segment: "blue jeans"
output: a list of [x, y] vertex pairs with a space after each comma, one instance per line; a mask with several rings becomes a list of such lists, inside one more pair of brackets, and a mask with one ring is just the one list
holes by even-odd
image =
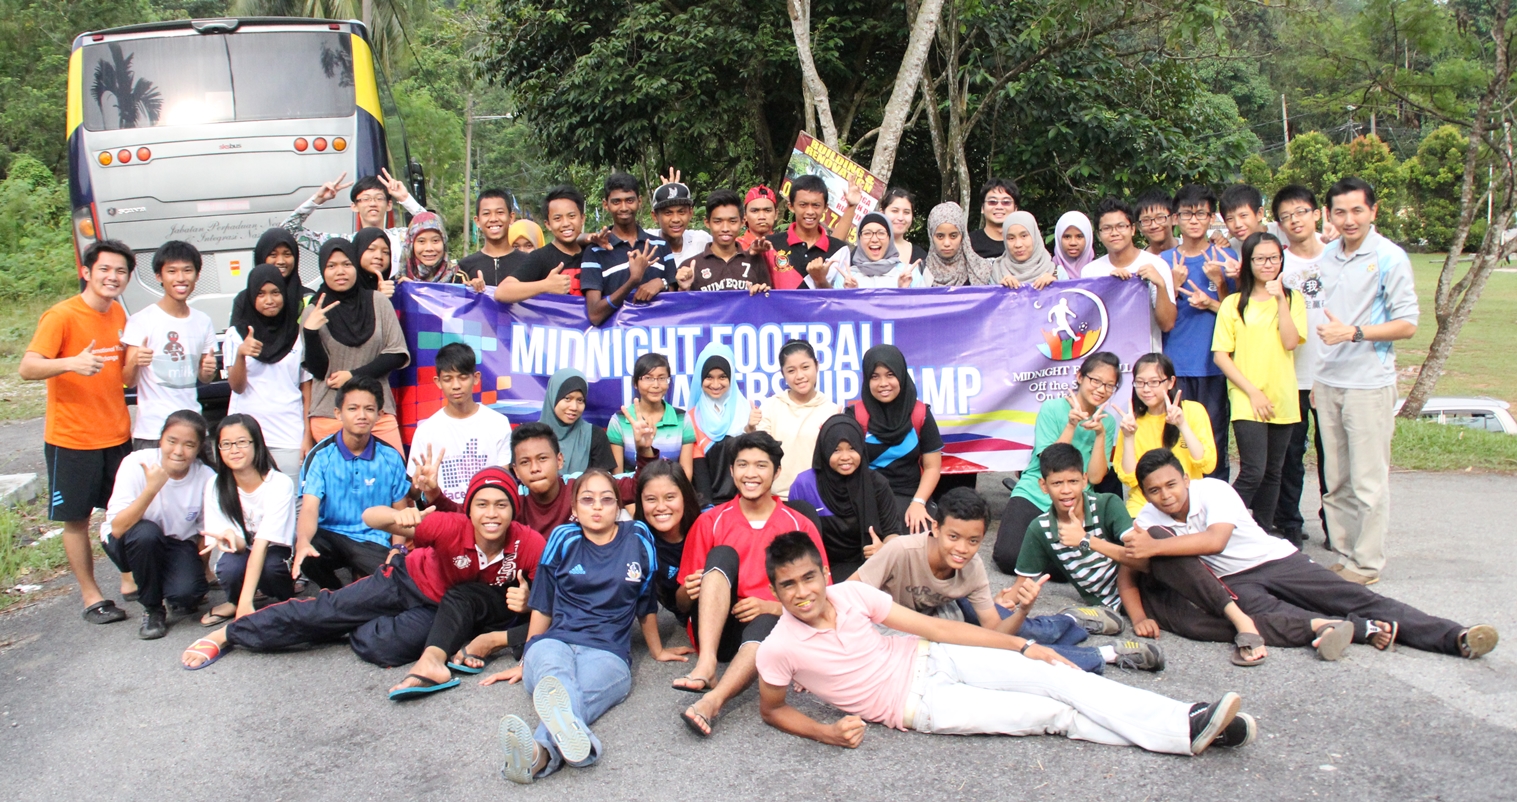
[[[1084, 671], [1095, 674], [1103, 674], [1105, 662], [1098, 648], [1077, 646], [1088, 638], [1088, 634], [1080, 624], [1068, 615], [1027, 616], [1016, 635], [1025, 639], [1033, 640], [1052, 649]], [[967, 624], [980, 625], [979, 618], [966, 598], [956, 600]], [[997, 604], [995, 608], [1003, 620], [1011, 615], [1011, 611]]]
[[[524, 684], [529, 695], [534, 693], [539, 682], [545, 677], [554, 676], [563, 684], [570, 697], [572, 710], [577, 723], [590, 737], [591, 748], [589, 756], [582, 762], [571, 764], [578, 768], [586, 767], [598, 761], [604, 747], [588, 726], [628, 696], [631, 688], [630, 666], [621, 657], [606, 651], [566, 643], [554, 639], [538, 638], [527, 650], [522, 663]], [[564, 760], [545, 725], [540, 722], [534, 733], [535, 740], [549, 756], [548, 764], [536, 777], [544, 777], [562, 767]]]

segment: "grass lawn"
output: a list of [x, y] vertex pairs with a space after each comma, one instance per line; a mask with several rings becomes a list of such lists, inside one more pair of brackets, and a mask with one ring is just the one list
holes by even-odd
[[12, 591], [19, 584], [40, 585], [67, 569], [62, 538], [56, 535], [44, 538], [43, 536], [58, 529], [58, 525], [46, 519], [46, 509], [41, 500], [0, 509], [0, 611], [33, 595]]
[[[1442, 396], [1488, 396], [1504, 400], [1517, 406], [1517, 262], [1510, 272], [1495, 272], [1491, 276], [1445, 367], [1445, 371], [1436, 388], [1436, 394]], [[1398, 390], [1403, 397], [1410, 388], [1416, 376], [1406, 374], [1405, 368], [1421, 365], [1438, 325], [1434, 315], [1433, 295], [1444, 258], [1443, 254], [1414, 254], [1411, 258], [1415, 274], [1421, 314], [1417, 335], [1408, 342], [1397, 344], [1398, 365], [1404, 372]]]
[[0, 304], [0, 421], [23, 420], [43, 416], [45, 405], [46, 391], [44, 382], [24, 382], [17, 375], [19, 362], [35, 330], [37, 320], [45, 310], [61, 299], [37, 299], [29, 301]]

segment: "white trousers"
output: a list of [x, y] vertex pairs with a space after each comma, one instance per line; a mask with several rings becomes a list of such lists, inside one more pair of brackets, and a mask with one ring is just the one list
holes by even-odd
[[1154, 752], [1191, 755], [1189, 715], [1190, 705], [1072, 668], [1053, 665], [1004, 650], [934, 643], [918, 661], [918, 676], [907, 704], [909, 727], [925, 733], [956, 734], [1055, 735], [1113, 745], [1135, 745]]

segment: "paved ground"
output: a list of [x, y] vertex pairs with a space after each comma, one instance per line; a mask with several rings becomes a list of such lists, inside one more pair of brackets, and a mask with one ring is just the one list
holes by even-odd
[[[1517, 640], [1476, 662], [1406, 650], [1387, 655], [1359, 645], [1339, 664], [1320, 663], [1307, 650], [1276, 650], [1266, 665], [1248, 670], [1228, 665], [1225, 646], [1162, 638], [1170, 666], [1158, 676], [1115, 671], [1118, 680], [1188, 700], [1210, 700], [1226, 689], [1238, 690], [1261, 724], [1262, 740], [1241, 753], [1213, 752], [1195, 760], [1049, 738], [928, 737], [871, 726], [860, 750], [846, 751], [792, 738], [762, 725], [752, 690], [731, 707], [708, 744], [688, 733], [676, 716], [692, 697], [669, 689], [681, 666], [653, 663], [635, 643], [634, 692], [595, 726], [608, 751], [595, 768], [565, 771], [527, 789], [500, 780], [494, 734], [503, 713], [531, 716], [530, 701], [519, 687], [464, 687], [401, 707], [383, 697], [402, 672], [367, 666], [341, 644], [290, 656], [235, 653], [203, 673], [184, 672], [177, 653], [203, 630], [193, 621], [179, 622], [164, 641], [139, 642], [133, 621], [100, 628], [83, 625], [74, 595], [63, 595], [0, 618], [0, 799], [432, 799], [527, 798], [744, 800], [763, 797], [1119, 800], [1206, 799], [1484, 800], [1513, 798], [1517, 772]], [[1378, 590], [1456, 620], [1494, 623], [1508, 639], [1517, 638], [1515, 480], [1493, 476], [1397, 474], [1391, 568]], [[1074, 596], [1067, 586], [1049, 585], [1044, 612]], [[999, 503], [1007, 496], [994, 477], [983, 477], [980, 488]], [[116, 574], [101, 560], [101, 584], [112, 588]], [[803, 698], [802, 707], [817, 715], [836, 715]]]

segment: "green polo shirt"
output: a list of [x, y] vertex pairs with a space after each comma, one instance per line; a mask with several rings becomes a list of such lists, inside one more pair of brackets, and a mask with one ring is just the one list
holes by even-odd
[[[1121, 603], [1116, 581], [1118, 564], [1109, 557], [1089, 548], [1063, 546], [1054, 513], [1049, 511], [1036, 518], [1028, 527], [1017, 562], [1015, 572], [1020, 576], [1035, 577], [1048, 572], [1056, 566], [1061, 568], [1087, 603], [1118, 609]], [[1087, 490], [1084, 495], [1085, 503], [1084, 528], [1092, 539], [1100, 538], [1114, 544], [1122, 544], [1121, 535], [1132, 528], [1133, 521], [1120, 497], [1110, 494], [1098, 494]]]

